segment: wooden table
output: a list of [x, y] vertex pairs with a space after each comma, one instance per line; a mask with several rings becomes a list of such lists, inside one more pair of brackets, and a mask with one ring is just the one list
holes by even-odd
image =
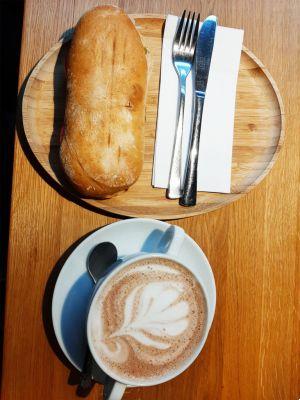
[[[220, 24], [245, 28], [244, 44], [258, 56], [270, 71], [278, 85], [284, 100], [286, 117], [286, 139], [277, 163], [267, 178], [253, 191], [237, 202], [211, 213], [173, 222], [184, 228], [200, 245], [210, 260], [215, 276], [218, 296], [215, 320], [205, 348], [196, 362], [183, 375], [168, 383], [154, 387], [128, 390], [124, 399], [178, 399], [237, 399], [297, 400], [300, 396], [299, 317], [299, 257], [300, 251], [298, 238], [300, 209], [299, 188], [300, 168], [299, 69], [299, 31], [300, 1], [260, 0], [196, 1], [176, 0], [154, 1], [122, 0], [114, 2], [130, 13], [181, 13], [183, 8], [200, 10], [203, 16], [212, 13], [218, 15]], [[6, 306], [2, 400], [76, 399], [75, 377], [53, 350], [58, 349], [53, 338], [50, 314], [51, 293], [59, 267], [58, 261], [71, 245], [85, 234], [116, 219], [86, 210], [64, 198], [43, 180], [27, 159], [17, 138], [15, 152]], [[74, 25], [84, 11], [101, 2], [89, 0], [26, 0], [24, 17], [19, 86], [36, 62], [59, 38], [64, 31]], [[102, 387], [94, 387], [90, 399], [101, 399]]]

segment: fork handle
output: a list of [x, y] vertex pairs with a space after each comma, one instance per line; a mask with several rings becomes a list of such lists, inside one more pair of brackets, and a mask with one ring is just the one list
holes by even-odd
[[173, 151], [167, 192], [167, 197], [170, 199], [176, 199], [180, 198], [181, 194], [181, 170], [182, 148], [183, 125], [184, 119], [184, 107], [185, 103], [186, 81], [186, 75], [180, 75], [180, 89], [179, 108], [179, 112], [176, 131], [174, 141]]
[[201, 126], [203, 109], [204, 101], [204, 96], [196, 95], [194, 121], [192, 133], [188, 154], [188, 158], [186, 172], [183, 187], [183, 192], [181, 197], [178, 203], [183, 206], [192, 206], [196, 205], [197, 191], [197, 178], [198, 158], [200, 138]]

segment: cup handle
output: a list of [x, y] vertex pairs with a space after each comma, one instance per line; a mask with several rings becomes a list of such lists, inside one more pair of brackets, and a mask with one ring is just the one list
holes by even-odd
[[104, 399], [107, 400], [121, 400], [125, 391], [126, 387], [126, 385], [117, 381], [111, 380], [109, 383], [104, 386]]
[[155, 252], [168, 254], [170, 255], [174, 255], [174, 256], [178, 255], [181, 248], [184, 240], [185, 238], [185, 231], [181, 228], [175, 225], [170, 225], [170, 227], [166, 230], [156, 246]]

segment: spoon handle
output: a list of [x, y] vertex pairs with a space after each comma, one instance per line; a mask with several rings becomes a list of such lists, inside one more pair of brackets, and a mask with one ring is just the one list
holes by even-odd
[[81, 374], [80, 382], [79, 386], [83, 391], [87, 391], [91, 390], [95, 383], [93, 379], [93, 358], [91, 352], [87, 348], [86, 355], [84, 365]]

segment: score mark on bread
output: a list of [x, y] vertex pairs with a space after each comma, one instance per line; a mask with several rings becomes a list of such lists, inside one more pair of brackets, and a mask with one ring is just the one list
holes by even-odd
[[67, 176], [78, 192], [85, 196], [99, 198], [108, 198], [129, 188], [138, 178], [142, 169], [145, 114], [145, 104], [147, 73], [147, 64], [144, 49], [140, 37], [131, 20], [121, 9], [111, 6], [102, 6], [87, 12], [79, 21], [75, 29], [69, 53], [66, 71], [67, 75], [67, 95], [65, 117], [65, 127], [60, 149], [61, 162]]

